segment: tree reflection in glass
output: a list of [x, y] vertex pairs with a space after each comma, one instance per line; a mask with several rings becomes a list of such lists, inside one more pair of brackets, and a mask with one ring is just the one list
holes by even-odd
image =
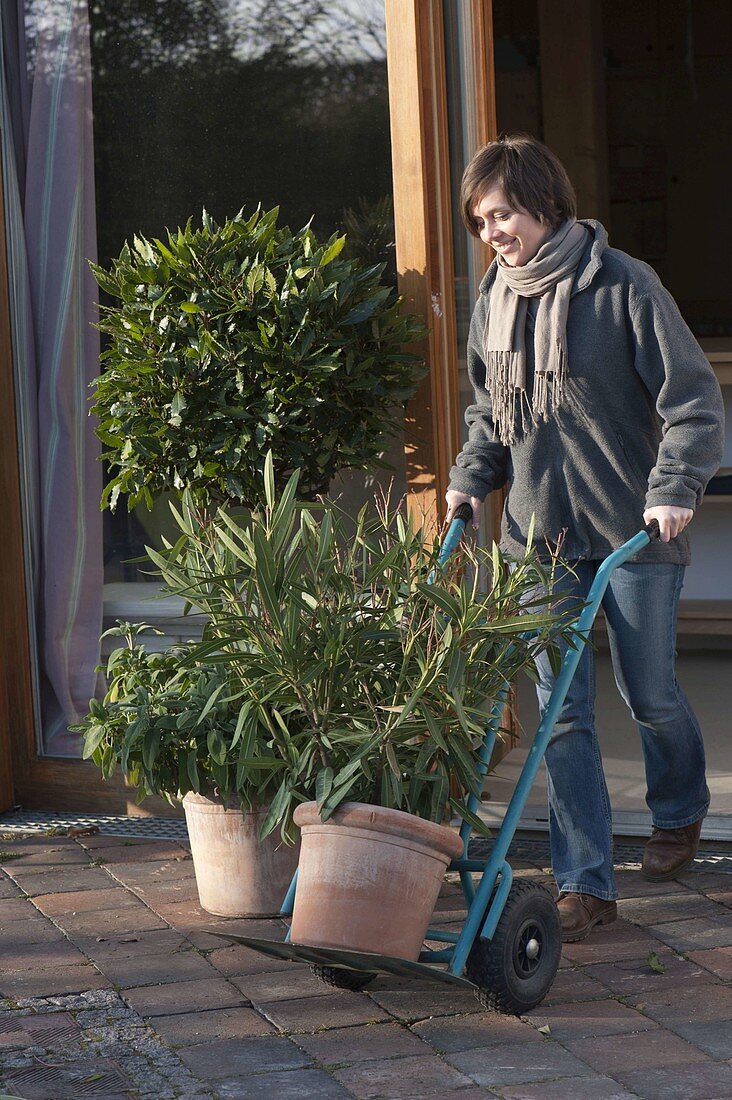
[[[135, 233], [158, 237], [206, 208], [218, 221], [243, 209], [280, 207], [280, 221], [297, 229], [315, 216], [314, 227], [320, 237], [346, 230], [348, 254], [372, 263], [386, 262], [385, 279], [396, 282], [394, 248], [384, 9], [381, 0], [168, 0], [90, 0], [99, 263], [106, 264]], [[139, 512], [128, 516], [122, 503], [114, 518], [105, 515], [106, 580], [143, 580], [135, 564], [121, 564], [136, 556], [162, 519]], [[34, 0], [39, 19], [43, 19], [45, 0]]]
[[245, 207], [280, 205], [282, 220], [299, 227], [315, 213], [317, 230], [325, 235], [341, 227], [344, 207], [355, 207], [361, 197], [372, 203], [391, 193], [383, 0], [301, 0], [296, 4], [282, 0], [168, 0], [162, 4], [143, 0], [95, 1], [91, 2], [99, 249], [101, 262], [116, 253], [131, 232], [159, 233], [164, 226], [175, 226], [204, 206], [219, 218]]

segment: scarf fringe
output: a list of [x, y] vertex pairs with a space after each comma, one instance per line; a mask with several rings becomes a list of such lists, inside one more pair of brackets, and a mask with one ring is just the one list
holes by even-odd
[[504, 351], [491, 351], [486, 354], [487, 364], [487, 375], [486, 384], [491, 400], [494, 425], [494, 438], [497, 436], [503, 445], [509, 446], [515, 442], [518, 436], [517, 427], [524, 433], [537, 423], [524, 387], [525, 371], [524, 353]]
[[535, 418], [545, 421], [549, 419], [549, 414], [555, 412], [563, 400], [567, 369], [567, 356], [566, 335], [557, 339], [553, 363], [547, 363], [545, 369], [535, 371], [532, 404], [533, 413]]

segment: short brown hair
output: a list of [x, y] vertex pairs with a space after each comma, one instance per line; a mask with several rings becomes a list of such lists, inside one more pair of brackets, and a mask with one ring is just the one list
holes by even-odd
[[474, 154], [463, 175], [460, 194], [461, 214], [468, 231], [475, 236], [479, 236], [479, 229], [473, 211], [491, 187], [500, 187], [512, 205], [529, 213], [554, 231], [566, 220], [576, 217], [576, 194], [565, 169], [555, 154], [545, 145], [529, 135], [518, 133], [505, 135], [485, 145]]

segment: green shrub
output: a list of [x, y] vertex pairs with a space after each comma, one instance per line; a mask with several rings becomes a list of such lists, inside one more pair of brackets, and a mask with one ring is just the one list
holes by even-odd
[[[118, 767], [137, 792], [139, 801], [151, 794], [162, 796], [172, 804], [190, 790], [209, 796], [220, 794], [226, 804], [236, 795], [244, 809], [268, 804], [278, 789], [285, 764], [269, 710], [253, 707], [251, 695], [224, 664], [215, 664], [198, 658], [207, 636], [205, 627], [203, 642], [188, 642], [161, 653], [148, 651], [141, 636], [149, 628], [144, 624], [121, 623], [103, 636], [120, 635], [126, 643], [112, 652], [104, 669], [108, 687], [103, 700], [91, 699], [89, 712], [83, 722], [74, 728], [84, 735], [84, 758], [92, 758], [107, 780]], [[295, 725], [293, 721], [289, 739], [295, 742]]]
[[403, 313], [396, 291], [380, 282], [384, 264], [371, 265], [341, 256], [345, 236], [319, 242], [309, 225], [295, 233], [277, 225], [278, 209], [245, 218], [242, 213], [218, 225], [204, 212], [200, 228], [191, 224], [167, 234], [167, 241], [135, 238], [131, 249], [127, 244], [108, 270], [91, 265], [99, 286], [117, 302], [102, 306], [99, 328], [110, 338], [102, 356], [104, 371], [95, 382], [92, 410], [99, 418], [98, 432], [111, 475], [101, 502], [114, 509], [120, 493], [128, 495], [130, 508], [144, 499], [148, 505], [165, 490], [188, 491], [198, 506], [208, 509], [229, 501], [253, 507], [262, 503], [262, 473], [266, 451], [273, 452], [275, 481], [280, 489], [294, 469], [300, 469], [300, 493], [309, 499], [326, 488], [340, 468], [376, 466], [387, 436], [399, 427], [395, 411], [413, 395], [424, 368], [419, 357], [403, 349], [424, 335], [421, 324]]

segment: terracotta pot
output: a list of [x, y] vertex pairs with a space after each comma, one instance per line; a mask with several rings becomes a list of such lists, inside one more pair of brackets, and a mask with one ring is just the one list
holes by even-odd
[[278, 847], [278, 833], [259, 841], [259, 832], [267, 809], [250, 812], [244, 816], [238, 806], [231, 805], [227, 810], [220, 801], [189, 792], [183, 800], [201, 908], [215, 915], [231, 917], [265, 917], [277, 915], [298, 862], [299, 845]]
[[324, 825], [315, 802], [299, 805], [294, 819], [301, 829], [302, 844], [291, 934], [294, 943], [371, 952], [417, 961], [449, 861], [462, 855], [462, 844], [456, 831], [400, 811], [358, 803], [344, 803]]

